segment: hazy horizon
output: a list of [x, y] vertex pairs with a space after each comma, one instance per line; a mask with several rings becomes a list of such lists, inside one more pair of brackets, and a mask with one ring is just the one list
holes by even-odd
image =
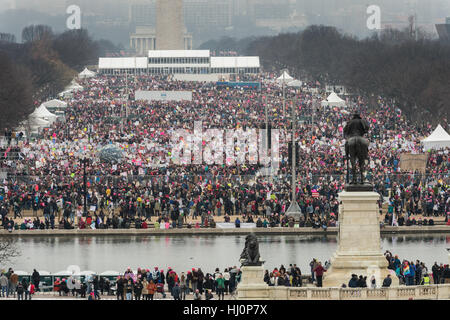
[[[366, 10], [369, 5], [379, 5], [381, 14], [381, 27], [403, 28], [407, 26], [409, 16], [416, 15], [418, 26], [433, 36], [437, 36], [434, 24], [445, 22], [445, 18], [450, 16], [450, 0], [405, 0], [397, 1], [381, 0], [377, 1], [353, 0], [184, 0], [184, 18], [187, 31], [193, 34], [194, 48], [209, 40], [216, 40], [225, 36], [241, 39], [250, 36], [275, 35], [281, 32], [297, 32], [312, 24], [323, 24], [337, 27], [341, 31], [362, 38], [370, 35], [372, 31], [365, 26], [368, 16]], [[155, 0], [4, 0], [0, 0], [0, 32], [15, 34], [17, 41], [21, 41], [21, 30], [29, 24], [45, 24], [51, 26], [55, 32], [67, 31], [66, 20], [70, 15], [65, 12], [70, 5], [78, 5], [81, 10], [81, 27], [86, 28], [95, 38], [111, 40], [113, 43], [128, 46], [130, 34], [134, 32], [136, 27], [142, 25], [153, 27], [155, 23]]]

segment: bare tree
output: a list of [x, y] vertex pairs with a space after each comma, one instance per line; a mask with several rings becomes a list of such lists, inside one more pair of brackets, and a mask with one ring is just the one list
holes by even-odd
[[53, 32], [51, 28], [51, 27], [44, 25], [31, 25], [29, 26], [24, 28], [22, 32], [22, 42], [32, 42], [47, 39], [51, 39], [53, 36]]
[[95, 64], [98, 60], [98, 45], [89, 35], [87, 29], [80, 29], [78, 30], [69, 30], [59, 35], [55, 36], [53, 43], [53, 48], [58, 54], [62, 62], [71, 68], [80, 71], [84, 68], [86, 64]]
[[450, 46], [435, 41], [419, 28], [415, 27], [411, 18], [409, 27], [402, 30], [388, 28], [368, 38], [360, 40], [341, 33], [336, 28], [324, 26], [311, 26], [296, 34], [281, 34], [276, 36], [259, 38], [249, 44], [247, 53], [251, 55], [259, 55], [265, 70], [280, 69], [281, 66], [288, 67], [295, 74], [301, 74], [306, 78], [323, 83], [344, 85], [354, 92], [368, 96], [380, 96], [396, 100], [398, 105], [411, 120], [418, 121], [426, 120], [435, 123], [443, 118], [449, 119], [450, 108], [448, 84], [450, 83]]
[[16, 37], [12, 34], [4, 33], [0, 33], [0, 42], [13, 43], [17, 42], [16, 41]]
[[27, 69], [22, 66], [14, 64], [5, 53], [0, 52], [0, 70], [3, 70], [0, 74], [0, 82], [2, 85], [0, 88], [0, 131], [7, 127], [11, 128], [16, 126], [28, 116], [34, 110], [33, 101], [31, 97], [32, 85], [30, 80], [31, 76]]
[[16, 245], [15, 241], [11, 238], [7, 237], [0, 237], [0, 266], [4, 267], [7, 263], [11, 262], [12, 259], [19, 256], [20, 252]]

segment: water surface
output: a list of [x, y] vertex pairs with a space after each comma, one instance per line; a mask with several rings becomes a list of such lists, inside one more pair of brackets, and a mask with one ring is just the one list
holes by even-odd
[[[184, 271], [200, 267], [207, 272], [212, 272], [217, 266], [221, 269], [239, 264], [238, 260], [245, 243], [245, 235], [234, 235], [162, 236], [87, 236], [69, 237], [65, 236], [39, 237], [18, 237], [16, 243], [22, 255], [13, 261], [12, 265], [16, 270], [31, 271], [35, 269], [56, 272], [67, 269], [68, 265], [78, 265], [81, 270], [90, 270], [100, 273], [107, 270], [122, 271], [128, 267], [144, 267], [153, 269], [154, 265], [164, 269], [171, 268]], [[284, 264], [296, 263], [304, 273], [309, 273], [309, 263], [313, 257], [322, 261], [329, 260], [337, 247], [337, 236], [276, 235], [260, 235], [259, 239], [261, 256], [266, 262], [265, 267], [269, 269]], [[389, 250], [403, 259], [424, 261], [429, 268], [435, 262], [450, 263], [446, 249], [450, 246], [450, 235], [431, 234], [421, 235], [382, 236], [382, 251]]]

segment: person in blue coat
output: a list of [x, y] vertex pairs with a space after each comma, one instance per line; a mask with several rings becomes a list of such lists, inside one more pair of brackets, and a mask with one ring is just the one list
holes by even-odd
[[237, 217], [235, 221], [235, 226], [236, 228], [240, 228], [240, 225], [241, 223], [238, 217]]

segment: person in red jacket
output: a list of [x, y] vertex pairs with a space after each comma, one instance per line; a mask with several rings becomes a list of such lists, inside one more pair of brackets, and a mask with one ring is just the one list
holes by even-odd
[[318, 264], [313, 270], [314, 273], [315, 271], [317, 282], [317, 287], [322, 287], [322, 283], [323, 273], [327, 271], [328, 270], [324, 269], [321, 263], [322, 262], [318, 262]]
[[30, 283], [28, 289], [28, 297], [30, 301], [32, 297], [32, 296], [35, 292], [35, 285], [32, 283]]

